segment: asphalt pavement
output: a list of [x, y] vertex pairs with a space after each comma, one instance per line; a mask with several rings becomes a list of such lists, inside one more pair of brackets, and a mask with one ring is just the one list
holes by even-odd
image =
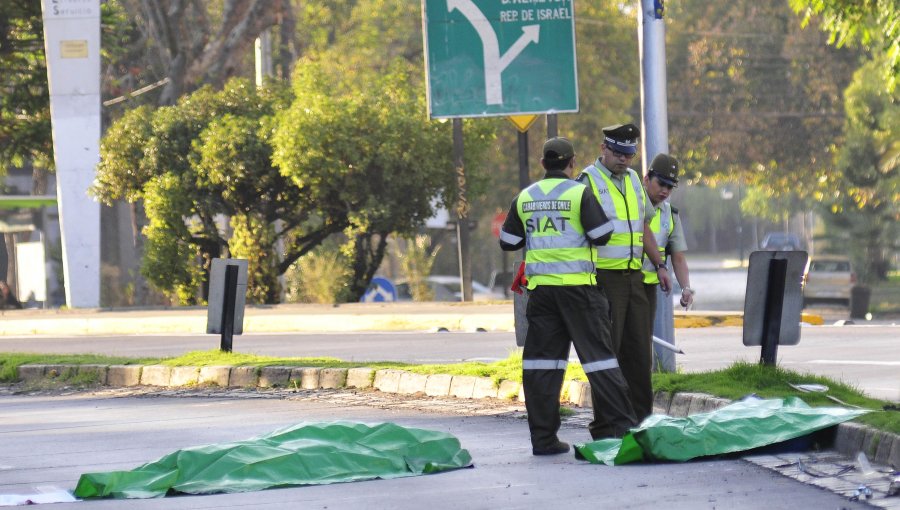
[[[256, 507], [261, 508], [420, 508], [423, 504], [435, 508], [530, 508], [543, 505], [563, 505], [574, 508], [656, 508], [662, 504], [670, 508], [863, 508], [847, 500], [858, 480], [835, 479], [830, 493], [780, 476], [776, 466], [792, 466], [795, 460], [770, 458], [757, 461], [768, 469], [734, 459], [612, 468], [591, 465], [567, 455], [550, 458], [532, 458], [521, 404], [413, 398], [353, 392], [245, 392], [208, 393], [174, 390], [113, 389], [90, 392], [12, 394], [17, 390], [0, 388], [0, 495], [72, 489], [79, 473], [133, 468], [180, 447], [241, 439], [304, 420], [334, 420], [387, 421], [450, 432], [457, 435], [474, 456], [475, 468], [423, 477], [265, 491], [245, 494], [172, 498], [128, 502], [129, 507], [164, 508]], [[512, 308], [509, 303], [429, 303], [355, 304], [338, 306], [294, 305], [246, 308], [244, 334], [271, 332], [435, 331], [439, 330], [512, 332]], [[123, 335], [182, 333], [201, 334], [206, 331], [206, 308], [140, 310], [27, 310], [2, 313], [0, 335], [19, 340], [49, 335], [95, 337]], [[583, 421], [567, 420], [560, 436], [571, 443], [589, 441]], [[680, 316], [718, 320], [738, 312], [691, 312]], [[120, 508], [121, 501], [78, 502], [78, 508]], [[53, 508], [68, 508], [67, 502]]]
[[[297, 423], [347, 420], [368, 423], [388, 422], [454, 434], [473, 457], [473, 468], [408, 478], [274, 489], [247, 493], [173, 497], [147, 500], [91, 500], [53, 505], [54, 509], [109, 509], [120, 508], [165, 509], [243, 508], [394, 509], [398, 510], [447, 509], [621, 508], [626, 509], [744, 509], [795, 510], [799, 508], [846, 509], [870, 508], [866, 504], [850, 502], [843, 488], [856, 489], [852, 482], [844, 481], [830, 492], [735, 458], [709, 459], [686, 463], [638, 464], [615, 467], [595, 465], [576, 459], [572, 453], [547, 457], [532, 457], [521, 406], [507, 402], [468, 401], [457, 399], [410, 399], [378, 393], [261, 391], [257, 392], [205, 393], [194, 390], [146, 393], [108, 389], [97, 393], [0, 395], [0, 495], [49, 493], [73, 489], [81, 473], [132, 469], [180, 448], [246, 439]], [[590, 440], [583, 421], [566, 420], [559, 436], [572, 444]], [[763, 462], [782, 464], [795, 461], [764, 457]]]

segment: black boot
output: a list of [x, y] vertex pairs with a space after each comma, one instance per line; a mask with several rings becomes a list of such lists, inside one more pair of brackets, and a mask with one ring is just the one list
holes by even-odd
[[554, 455], [566, 453], [569, 451], [570, 447], [568, 443], [557, 440], [555, 442], [541, 447], [533, 446], [533, 455], [537, 456], [550, 455]]

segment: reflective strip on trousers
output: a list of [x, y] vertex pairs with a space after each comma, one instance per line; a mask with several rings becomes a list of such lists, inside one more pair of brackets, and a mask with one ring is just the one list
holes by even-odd
[[582, 365], [583, 369], [586, 374], [588, 373], [619, 368], [619, 364], [616, 358], [610, 358], [612, 359], [602, 360], [587, 363]]
[[523, 361], [523, 370], [564, 370], [567, 366], [567, 360], [545, 360], [535, 359], [537, 360], [528, 359]]

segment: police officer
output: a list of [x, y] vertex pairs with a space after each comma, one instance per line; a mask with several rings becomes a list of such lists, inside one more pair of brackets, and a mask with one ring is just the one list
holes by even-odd
[[602, 420], [620, 435], [636, 424], [625, 381], [610, 342], [609, 308], [606, 300], [596, 285], [591, 245], [603, 245], [609, 240], [613, 227], [587, 186], [570, 179], [570, 174], [574, 169], [574, 147], [566, 138], [551, 138], [544, 143], [541, 162], [546, 172], [545, 177], [522, 191], [513, 201], [500, 234], [500, 247], [509, 252], [525, 247], [525, 273], [530, 294], [526, 313], [528, 328], [523, 353], [523, 386], [532, 446], [534, 455], [560, 454], [569, 451], [569, 445], [559, 440], [557, 434], [560, 426], [559, 401], [571, 342], [575, 348], [592, 388], [595, 420]]
[[[652, 218], [652, 209], [638, 173], [628, 166], [636, 153], [640, 130], [632, 124], [603, 127], [604, 140], [599, 158], [583, 170], [578, 180], [588, 185], [595, 195], [606, 215], [614, 225], [613, 235], [607, 244], [596, 248], [595, 257], [598, 284], [609, 302], [612, 326], [612, 342], [629, 388], [631, 400], [637, 420], [641, 421], [652, 412], [653, 395], [651, 378], [652, 366], [652, 324], [648, 324], [647, 317], [653, 313], [643, 285], [642, 260], [645, 252], [658, 273], [661, 289], [668, 293], [670, 282], [666, 267], [663, 263], [649, 225]], [[619, 435], [613, 425], [601, 419], [595, 419], [589, 426], [593, 439], [597, 439]], [[599, 403], [597, 394], [592, 393], [595, 408]]]
[[[690, 286], [689, 271], [684, 253], [687, 247], [678, 210], [666, 200], [678, 183], [679, 165], [677, 159], [667, 154], [659, 154], [653, 159], [643, 180], [646, 192], [655, 212], [650, 226], [664, 264], [670, 254], [675, 276], [682, 289], [680, 305], [686, 309], [690, 307], [693, 302], [694, 291]], [[645, 289], [651, 306], [651, 311], [655, 310], [659, 279], [651, 261], [645, 255], [643, 268]], [[651, 332], [655, 313], [651, 312], [649, 320]]]

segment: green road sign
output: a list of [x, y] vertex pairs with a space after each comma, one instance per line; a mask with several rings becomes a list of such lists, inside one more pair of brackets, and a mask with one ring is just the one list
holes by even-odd
[[423, 0], [423, 14], [428, 82], [429, 114], [434, 118], [501, 116], [521, 114], [536, 114], [578, 111], [578, 103], [573, 0]]

